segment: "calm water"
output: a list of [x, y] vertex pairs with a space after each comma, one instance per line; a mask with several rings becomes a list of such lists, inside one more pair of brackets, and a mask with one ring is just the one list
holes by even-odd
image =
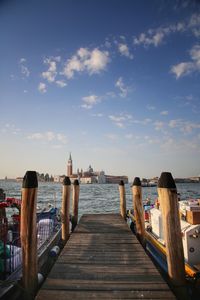
[[[79, 217], [84, 213], [92, 213], [115, 212], [119, 212], [119, 192], [117, 184], [98, 184], [84, 185], [80, 185], [79, 210]], [[56, 206], [60, 208], [61, 204], [62, 190], [62, 184], [54, 183], [39, 183], [37, 201], [39, 206], [43, 207], [49, 203], [56, 204]], [[190, 198], [194, 199], [196, 198], [200, 198], [200, 183], [189, 183], [185, 184], [177, 184], [177, 189], [181, 196], [181, 200]], [[21, 193], [21, 189], [22, 183], [0, 180], [0, 188], [3, 188], [6, 193], [6, 197], [13, 197], [20, 198]], [[146, 187], [142, 190], [143, 192], [143, 199], [149, 198], [153, 201], [157, 198], [157, 187]], [[126, 191], [127, 209], [132, 209], [132, 195], [131, 191], [130, 184], [125, 185]]]

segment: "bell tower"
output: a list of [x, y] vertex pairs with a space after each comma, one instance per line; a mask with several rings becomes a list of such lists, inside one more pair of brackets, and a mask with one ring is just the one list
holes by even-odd
[[67, 176], [69, 176], [70, 177], [73, 173], [73, 169], [72, 160], [71, 153], [70, 153], [67, 166]]

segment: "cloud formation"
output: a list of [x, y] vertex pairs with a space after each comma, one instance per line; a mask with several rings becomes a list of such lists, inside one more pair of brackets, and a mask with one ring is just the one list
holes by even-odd
[[60, 133], [56, 133], [51, 131], [46, 131], [48, 132], [39, 132], [33, 133], [27, 136], [28, 139], [31, 140], [40, 140], [44, 142], [60, 142], [62, 144], [66, 144], [67, 142], [67, 138], [64, 134]]
[[69, 59], [66, 61], [64, 69], [63, 74], [69, 79], [73, 78], [75, 73], [79, 73], [85, 71], [89, 73], [90, 75], [99, 73], [104, 70], [105, 70], [107, 65], [109, 61], [109, 55], [108, 51], [102, 51], [97, 48], [96, 48], [92, 50], [91, 51], [86, 48], [80, 48], [76, 53], [75, 55], [74, 55]]
[[25, 58], [21, 58], [19, 61], [20, 70], [22, 75], [26, 77], [29, 77], [30, 76], [30, 72], [27, 66], [26, 65], [27, 60]]
[[84, 101], [84, 103], [80, 106], [86, 109], [90, 109], [96, 104], [100, 101], [100, 97], [97, 97], [99, 96], [93, 94], [93, 95], [86, 96], [82, 98], [83, 103]]
[[200, 70], [200, 45], [195, 45], [190, 51], [190, 61], [184, 62], [182, 62], [171, 67], [170, 72], [174, 74], [176, 78], [177, 79], [178, 79], [183, 76], [185, 76], [192, 73], [196, 71], [199, 72]]
[[132, 115], [128, 114], [124, 114], [122, 113], [118, 115], [109, 115], [108, 118], [112, 121], [114, 125], [120, 128], [125, 128], [128, 124], [132, 122], [132, 117], [133, 119]]
[[128, 92], [128, 87], [126, 86], [125, 85], [123, 81], [123, 78], [121, 77], [119, 77], [115, 84], [115, 85], [120, 91], [119, 95], [121, 96], [119, 97], [125, 98], [127, 96]]
[[63, 80], [58, 80], [54, 82], [56, 83], [56, 85], [61, 88], [65, 87], [66, 85], [67, 87], [67, 83]]
[[43, 72], [42, 73], [42, 78], [47, 80], [47, 81], [51, 83], [54, 82], [57, 75], [57, 62], [60, 62], [61, 59], [60, 56], [58, 56], [56, 57], [45, 58], [44, 60], [44, 64], [48, 65], [49, 67], [47, 71]]
[[196, 38], [200, 37], [200, 14], [193, 14], [188, 20], [169, 25], [170, 26], [156, 28], [147, 30], [146, 32], [142, 32], [138, 37], [134, 37], [133, 40], [133, 44], [138, 46], [141, 45], [147, 48], [147, 47], [151, 46], [158, 47], [163, 42], [165, 38], [171, 34], [184, 32], [186, 31], [190, 31]]
[[166, 110], [163, 111], [162, 112], [161, 110], [160, 115], [164, 115], [165, 116], [169, 114], [170, 113]]
[[43, 94], [47, 92], [46, 85], [45, 83], [41, 82], [40, 82], [38, 86], [38, 88], [39, 92]]
[[118, 45], [118, 49], [121, 55], [131, 59], [133, 59], [134, 55], [133, 57], [133, 54], [131, 54], [128, 46], [126, 45], [128, 44], [120, 43]]
[[199, 130], [200, 128], [200, 123], [190, 122], [192, 121], [187, 121], [180, 119], [172, 119], [171, 121], [170, 119], [168, 126], [173, 129], [177, 129], [181, 131], [184, 135], [189, 134], [190, 134], [195, 130]]

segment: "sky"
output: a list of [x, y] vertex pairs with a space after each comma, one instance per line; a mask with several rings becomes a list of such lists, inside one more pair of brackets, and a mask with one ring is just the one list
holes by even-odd
[[107, 175], [128, 175], [130, 182], [136, 176], [149, 178], [155, 176], [160, 176], [161, 172], [168, 171], [175, 177], [199, 176], [200, 172], [200, 2], [193, 0], [172, 1], [168, 0], [48, 0], [0, 0], [0, 163], [0, 178], [23, 176], [27, 170], [34, 170], [40, 173], [48, 173], [53, 175], [66, 174], [66, 167], [70, 151], [72, 155], [74, 172], [78, 169], [86, 170], [90, 164], [96, 171], [104, 170]]

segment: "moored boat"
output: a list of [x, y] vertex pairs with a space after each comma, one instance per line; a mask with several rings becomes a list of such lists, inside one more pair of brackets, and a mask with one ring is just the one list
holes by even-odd
[[[6, 299], [12, 289], [11, 295], [12, 294], [16, 284], [21, 280], [22, 274], [22, 252], [20, 236], [20, 221], [21, 199], [13, 198], [8, 198], [4, 193], [0, 200], [0, 278], [1, 282], [0, 287], [0, 298]], [[61, 224], [59, 212], [57, 208], [50, 204], [45, 207], [37, 207], [37, 243], [38, 265], [38, 271], [45, 273], [52, 263], [49, 258], [49, 254], [55, 245], [58, 246], [61, 240]]]
[[[192, 199], [194, 200], [179, 201], [179, 207], [181, 230], [185, 263], [185, 273], [187, 282], [200, 286], [200, 199]], [[144, 205], [145, 229], [145, 233], [146, 249], [147, 251], [166, 274], [168, 270], [167, 266], [166, 251], [163, 229], [162, 217], [158, 202], [153, 207]], [[129, 212], [128, 214], [131, 218], [132, 222], [131, 227], [135, 232], [134, 219], [134, 212]]]

